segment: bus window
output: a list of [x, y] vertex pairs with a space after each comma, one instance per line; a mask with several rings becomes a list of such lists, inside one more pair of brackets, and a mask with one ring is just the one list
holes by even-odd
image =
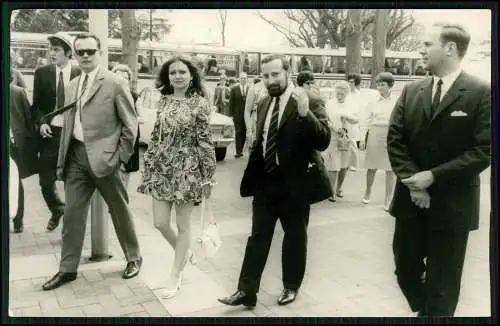
[[47, 48], [37, 48], [27, 47], [25, 48], [13, 48], [14, 54], [14, 62], [13, 64], [15, 68], [20, 69], [26, 69], [33, 70], [37, 66], [37, 62], [39, 58], [44, 58], [49, 59]]
[[258, 53], [247, 53], [249, 54], [245, 54], [245, 55], [243, 63], [243, 71], [247, 73], [247, 75], [259, 75], [259, 57]]
[[370, 57], [363, 57], [362, 60], [363, 63], [361, 69], [361, 74], [371, 74], [372, 68], [372, 58]]

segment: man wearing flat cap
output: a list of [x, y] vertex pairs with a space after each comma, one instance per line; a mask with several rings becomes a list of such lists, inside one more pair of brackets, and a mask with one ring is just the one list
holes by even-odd
[[38, 68], [35, 72], [34, 77], [32, 110], [36, 119], [37, 128], [41, 136], [40, 153], [39, 161], [40, 165], [39, 176], [39, 182], [43, 197], [52, 215], [48, 221], [47, 230], [52, 231], [57, 227], [64, 212], [64, 203], [61, 198], [55, 185], [56, 177], [56, 170], [60, 137], [63, 124], [63, 119], [62, 115], [58, 115], [46, 122], [45, 115], [63, 106], [65, 99], [65, 88], [69, 83], [70, 80], [80, 75], [81, 71], [79, 67], [71, 64], [72, 48], [71, 37], [65, 33], [59, 32], [48, 37], [50, 58], [52, 63]]

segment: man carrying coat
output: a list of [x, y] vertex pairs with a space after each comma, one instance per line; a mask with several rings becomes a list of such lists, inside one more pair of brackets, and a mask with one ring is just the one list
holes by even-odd
[[422, 52], [424, 64], [434, 76], [406, 85], [392, 112], [387, 139], [389, 157], [392, 167], [398, 178], [390, 211], [395, 218], [395, 230], [393, 244], [397, 281], [412, 310], [420, 316], [453, 316], [457, 305], [469, 231], [477, 229], [479, 224], [480, 184], [480, 173], [490, 165], [490, 128], [491, 90], [489, 85], [462, 71], [460, 65], [470, 43], [470, 36], [461, 26], [448, 24], [435, 24], [424, 39]]
[[[278, 305], [285, 305], [294, 301], [303, 280], [306, 264], [307, 240], [307, 230], [311, 201], [310, 194], [318, 190], [316, 186], [307, 186], [313, 179], [308, 172], [310, 164], [314, 162], [317, 166], [322, 161], [314, 161], [313, 156], [328, 147], [330, 140], [330, 131], [324, 101], [316, 97], [312, 97], [301, 87], [294, 87], [290, 81], [289, 61], [282, 55], [268, 55], [262, 61], [263, 78], [268, 90], [269, 96], [262, 101], [258, 110], [256, 139], [242, 181], [240, 191], [242, 196], [253, 195], [252, 229], [247, 244], [237, 290], [232, 296], [218, 299], [222, 303], [233, 306], [241, 304], [248, 307], [255, 307], [262, 274], [265, 266], [273, 236], [276, 223], [279, 218], [284, 231], [282, 259], [283, 290], [278, 299]], [[330, 192], [320, 193], [320, 200], [331, 196], [331, 188]], [[327, 177], [323, 172], [324, 181], [329, 185]]]

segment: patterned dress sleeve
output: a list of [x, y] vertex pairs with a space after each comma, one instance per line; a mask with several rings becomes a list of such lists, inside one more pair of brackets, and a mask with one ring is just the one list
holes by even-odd
[[201, 174], [202, 174], [202, 185], [208, 184], [212, 185], [216, 183], [213, 178], [215, 173], [216, 165], [215, 150], [213, 144], [209, 121], [210, 121], [211, 108], [208, 101], [201, 97], [199, 104], [199, 109], [197, 114], [195, 123], [196, 125], [196, 134], [199, 157]]

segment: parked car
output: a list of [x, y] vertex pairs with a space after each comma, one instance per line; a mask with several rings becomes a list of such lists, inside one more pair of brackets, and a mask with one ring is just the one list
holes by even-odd
[[[145, 146], [149, 145], [151, 134], [153, 130], [156, 118], [156, 105], [162, 95], [158, 90], [149, 87], [141, 91], [137, 105], [138, 103], [141, 116], [140, 125], [140, 139], [141, 145]], [[216, 159], [217, 161], [221, 161], [225, 159], [227, 151], [227, 147], [234, 142], [235, 132], [233, 121], [232, 119], [222, 114], [215, 112], [215, 106], [213, 111], [212, 111], [210, 123], [212, 138], [215, 147]]]

